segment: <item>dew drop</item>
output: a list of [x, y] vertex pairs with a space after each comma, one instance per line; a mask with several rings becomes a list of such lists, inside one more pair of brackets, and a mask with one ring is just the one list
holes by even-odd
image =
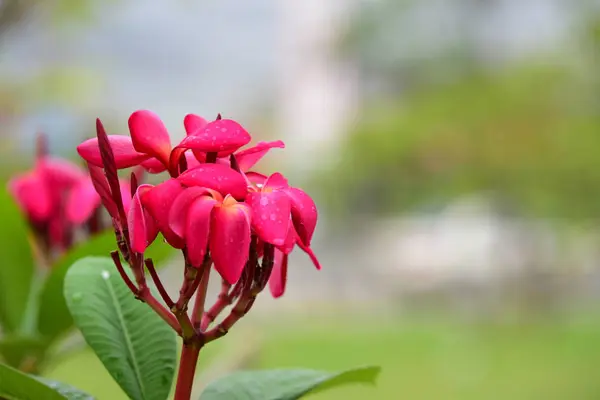
[[225, 127], [221, 128], [221, 132], [227, 132], [227, 128], [223, 128]]
[[71, 299], [76, 302], [80, 302], [82, 300], [83, 296], [84, 295], [80, 292], [75, 292], [77, 293], [72, 294]]
[[275, 214], [271, 214], [270, 216], [270, 220], [273, 221], [274, 221], [278, 218], [277, 217]]
[[107, 270], [103, 270], [101, 273], [101, 275], [104, 280], [108, 280], [110, 278], [110, 274]]
[[260, 205], [263, 206], [267, 206], [269, 203], [269, 199], [266, 197], [262, 197], [260, 200]]
[[261, 217], [262, 220], [267, 220], [268, 218], [266, 214], [262, 214]]

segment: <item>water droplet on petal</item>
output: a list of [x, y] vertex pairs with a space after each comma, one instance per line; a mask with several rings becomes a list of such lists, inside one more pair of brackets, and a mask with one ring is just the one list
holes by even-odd
[[271, 214], [270, 216], [270, 220], [273, 221], [274, 221], [278, 218], [277, 217], [275, 214]]
[[260, 200], [260, 205], [263, 206], [267, 206], [269, 204], [269, 200], [268, 198], [263, 196]]
[[262, 220], [267, 220], [268, 218], [266, 214], [262, 214], [261, 217]]

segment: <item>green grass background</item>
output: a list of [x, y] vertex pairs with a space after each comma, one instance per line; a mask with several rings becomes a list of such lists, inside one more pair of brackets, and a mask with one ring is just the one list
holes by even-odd
[[[292, 323], [261, 327], [262, 343], [255, 367], [303, 367], [332, 370], [365, 365], [380, 365], [383, 370], [376, 388], [354, 387], [342, 388], [312, 396], [314, 400], [403, 399], [596, 399], [600, 398], [600, 318], [589, 318], [577, 321], [553, 319], [535, 319], [501, 324], [496, 322], [472, 323], [445, 318], [423, 319], [341, 318], [299, 318]], [[87, 351], [74, 356], [56, 366], [51, 366], [48, 375], [86, 390], [97, 396], [99, 400], [125, 399], [91, 352]], [[209, 365], [224, 347], [243, 340], [244, 330], [234, 330], [227, 338], [204, 354], [200, 365]]]

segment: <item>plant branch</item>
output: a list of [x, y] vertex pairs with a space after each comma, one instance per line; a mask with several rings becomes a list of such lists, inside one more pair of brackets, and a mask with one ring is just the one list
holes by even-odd
[[114, 263], [121, 277], [125, 283], [135, 296], [139, 296], [139, 290], [132, 281], [129, 277], [124, 269], [120, 259], [119, 251], [114, 251], [110, 253]]
[[177, 318], [153, 296], [147, 287], [143, 290], [142, 290], [137, 298], [146, 303], [166, 322], [176, 331], [178, 335], [182, 336], [182, 328]]
[[190, 400], [199, 352], [202, 346], [197, 343], [193, 343], [189, 344], [184, 344], [182, 351], [179, 367], [175, 392], [174, 400]]
[[232, 299], [229, 293], [231, 288], [231, 286], [227, 281], [223, 280], [222, 282], [221, 289], [216, 301], [211, 308], [207, 311], [203, 313], [201, 320], [200, 326], [200, 330], [203, 332], [207, 330], [212, 322], [217, 318], [224, 309], [232, 303]]
[[209, 282], [212, 263], [212, 260], [208, 252], [201, 267], [201, 280], [196, 291], [196, 295], [194, 307], [192, 314], [192, 323], [195, 329], [199, 329], [204, 310], [208, 286]]
[[172, 308], [174, 304], [168, 293], [164, 287], [157, 273], [153, 263], [152, 259], [145, 259], [145, 265], [148, 270], [153, 281], [156, 286], [159, 293], [168, 308]]

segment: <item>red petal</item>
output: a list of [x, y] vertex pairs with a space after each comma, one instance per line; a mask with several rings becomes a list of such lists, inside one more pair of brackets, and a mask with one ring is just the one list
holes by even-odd
[[149, 217], [143, 208], [140, 196], [152, 189], [152, 186], [146, 184], [139, 186], [132, 200], [127, 217], [127, 221], [131, 244], [132, 250], [138, 253], [144, 253], [145, 250], [156, 237], [157, 231], [151, 217]]
[[144, 169], [150, 173], [157, 174], [163, 172], [167, 169], [165, 165], [159, 160], [156, 158], [151, 158], [141, 163], [141, 165]]
[[205, 127], [208, 123], [208, 121], [201, 117], [197, 115], [193, 114], [189, 114], [184, 117], [184, 125], [187, 135], [190, 135], [196, 132]]
[[[108, 135], [108, 139], [115, 158], [116, 167], [120, 169], [135, 166], [149, 158], [149, 155], [137, 152], [134, 148], [130, 137], [118, 135]], [[100, 151], [97, 138], [93, 138], [85, 141], [76, 147], [80, 156], [89, 163], [99, 167], [103, 167]]]
[[281, 174], [279, 173], [274, 173], [267, 179], [264, 185], [265, 188], [274, 189], [284, 189], [289, 187], [287, 179]]
[[175, 199], [184, 189], [176, 179], [170, 179], [147, 191], [142, 196], [142, 202], [144, 207], [155, 220], [160, 231], [164, 236], [166, 241], [172, 246], [176, 248], [184, 248], [184, 242], [182, 238], [173, 232], [169, 225], [169, 211]]
[[210, 196], [222, 202], [222, 198], [219, 193], [209, 189], [201, 187], [190, 187], [181, 192], [174, 201], [169, 212], [169, 225], [173, 232], [185, 239], [185, 232], [187, 221], [187, 217], [190, 205], [201, 196]]
[[27, 214], [32, 220], [40, 222], [46, 221], [50, 216], [52, 212], [52, 199], [42, 176], [35, 171], [26, 174], [18, 176], [10, 180], [8, 184], [8, 189], [23, 212]]
[[123, 203], [123, 208], [126, 214], [127, 213], [128, 213], [132, 200], [130, 183], [129, 182], [124, 180], [120, 180], [119, 183], [122, 201]]
[[251, 168], [272, 148], [285, 148], [284, 142], [280, 140], [276, 141], [268, 142], [260, 142], [255, 146], [241, 151], [235, 154], [237, 161], [239, 166], [242, 171], [247, 171]]
[[255, 192], [249, 193], [246, 202], [251, 208], [253, 217], [252, 222], [252, 228], [256, 231], [259, 238], [266, 242], [279, 246], [283, 245], [288, 234], [290, 218], [291, 206], [290, 199], [284, 192], [278, 191], [270, 192]]
[[300, 248], [309, 255], [310, 258], [317, 270], [321, 270], [321, 266], [316, 256], [310, 247], [303, 245], [299, 240], [297, 243]]
[[219, 152], [222, 157], [228, 155], [250, 142], [251, 138], [248, 132], [239, 124], [232, 120], [223, 119], [211, 122], [204, 127], [190, 134], [182, 140], [178, 147], [195, 150], [203, 152]]
[[253, 172], [246, 172], [245, 174], [251, 183], [260, 187], [264, 186], [265, 183], [268, 178], [267, 176], [259, 173]]
[[279, 298], [284, 294], [286, 286], [287, 279], [288, 259], [288, 255], [283, 253], [276, 249], [274, 253], [274, 262], [273, 269], [270, 276], [269, 281], [269, 288], [271, 293], [274, 298]]
[[293, 223], [299, 238], [302, 243], [309, 247], [317, 222], [318, 214], [316, 206], [311, 197], [303, 191], [297, 188], [289, 188], [284, 190], [290, 199], [292, 207], [291, 210]]
[[100, 204], [101, 200], [90, 178], [89, 177], [85, 177], [75, 184], [69, 192], [66, 203], [66, 218], [73, 224], [80, 224], [89, 219]]
[[183, 173], [177, 178], [182, 185], [187, 186], [199, 186], [213, 189], [219, 192], [224, 196], [230, 194], [235, 198], [239, 200], [244, 199], [247, 193], [247, 185], [242, 175], [229, 167], [221, 164], [202, 164], [196, 168], [190, 169]]
[[117, 219], [118, 217], [118, 211], [115, 202], [112, 197], [109, 185], [105, 176], [102, 168], [93, 165], [89, 163], [87, 164], [90, 175], [91, 180], [96, 191], [99, 195], [101, 199], [102, 203], [108, 212], [111, 217]]
[[284, 253], [285, 254], [290, 254], [293, 249], [297, 241], [297, 234], [294, 228], [293, 223], [291, 223], [291, 218], [290, 220], [288, 232], [288, 233], [284, 242], [281, 246], [277, 246], [277, 249]]
[[147, 110], [140, 110], [133, 113], [129, 118], [128, 123], [133, 146], [138, 152], [145, 153], [157, 158], [167, 166], [171, 149], [171, 144], [168, 132], [164, 124], [156, 114]]
[[251, 238], [250, 213], [246, 205], [240, 203], [229, 206], [216, 206], [213, 211], [213, 217], [211, 223], [210, 248], [216, 271], [230, 284], [234, 284], [239, 280], [249, 255], [249, 250]]
[[199, 267], [202, 265], [206, 252], [209, 239], [209, 235], [211, 216], [211, 212], [217, 203], [216, 199], [206, 196], [202, 196], [192, 203], [187, 214], [186, 233], [186, 242], [188, 253], [188, 258], [193, 267]]

